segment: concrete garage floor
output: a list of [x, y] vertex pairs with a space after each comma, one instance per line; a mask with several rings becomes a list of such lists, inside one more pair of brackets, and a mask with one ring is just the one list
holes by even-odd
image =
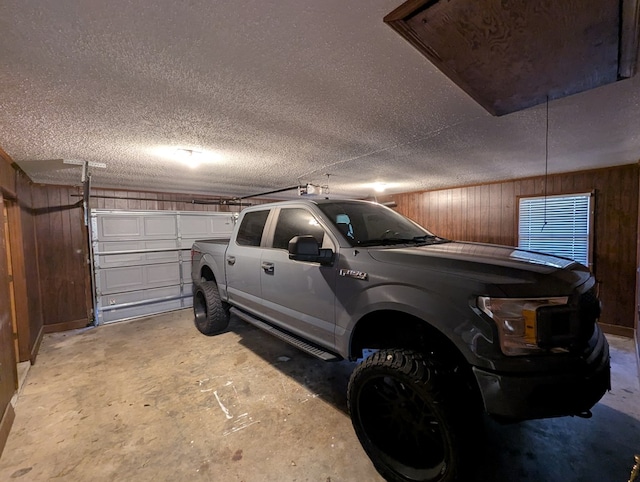
[[[354, 434], [346, 410], [346, 386], [353, 363], [326, 363], [315, 359], [234, 318], [228, 332], [213, 338], [200, 335], [192, 325], [191, 312], [186, 310], [141, 320], [45, 336], [37, 363], [31, 369], [17, 402], [15, 423], [0, 462], [0, 480], [135, 481], [201, 480], [222, 481], [382, 481], [362, 450]], [[634, 453], [640, 453], [640, 395], [633, 341], [612, 336], [613, 390], [595, 407], [593, 419], [568, 418], [534, 421], [504, 426], [487, 419], [487, 440], [478, 441], [483, 457], [475, 471], [478, 481], [628, 481]]]

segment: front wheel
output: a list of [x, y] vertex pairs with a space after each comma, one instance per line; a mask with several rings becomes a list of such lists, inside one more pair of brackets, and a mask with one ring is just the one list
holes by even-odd
[[348, 386], [348, 404], [354, 429], [364, 449], [380, 473], [389, 481], [427, 481], [448, 482], [459, 480], [462, 476], [466, 442], [462, 434], [467, 417], [462, 411], [455, 375], [421, 353], [408, 350], [381, 350], [373, 354], [354, 370]]
[[202, 333], [208, 336], [218, 334], [225, 330], [229, 323], [229, 305], [221, 300], [217, 286], [215, 281], [202, 281], [196, 285], [196, 289], [194, 290], [193, 303], [194, 319], [197, 329]]

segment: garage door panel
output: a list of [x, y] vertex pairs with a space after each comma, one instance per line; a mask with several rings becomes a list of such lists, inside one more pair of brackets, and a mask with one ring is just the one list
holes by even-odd
[[125, 212], [119, 213], [107, 212], [99, 214], [97, 225], [97, 230], [98, 240], [103, 241], [126, 241], [152, 239], [177, 239], [177, 217], [175, 213], [161, 214], [156, 213], [152, 214], [143, 212]]
[[99, 267], [104, 268], [121, 266], [125, 266], [133, 264], [139, 264], [144, 260], [144, 255], [140, 253], [118, 254], [108, 254], [104, 255], [100, 253], [103, 253], [121, 251], [140, 251], [140, 242], [122, 242], [106, 242], [98, 243], [98, 247], [99, 251], [95, 254], [95, 264]]
[[180, 246], [179, 246], [181, 249], [189, 251], [195, 241], [205, 239], [211, 239], [214, 237], [210, 236], [205, 237], [203, 236], [204, 237], [194, 238], [184, 238], [180, 240]]
[[180, 285], [180, 273], [177, 265], [173, 263], [168, 264], [148, 265], [124, 267], [115, 268], [100, 271], [100, 293], [104, 294], [121, 292], [135, 290], [142, 290], [150, 288], [174, 285]]
[[180, 223], [181, 237], [179, 247], [190, 250], [194, 242], [201, 239], [224, 238], [229, 238], [234, 225], [235, 216], [228, 214], [215, 217], [206, 217], [203, 219], [203, 214], [183, 214], [180, 218]]
[[143, 267], [138, 266], [132, 267], [123, 267], [100, 271], [98, 282], [98, 294], [105, 294], [121, 292], [128, 290], [141, 289], [144, 284], [144, 278]]
[[150, 265], [144, 267], [145, 283], [145, 287], [162, 286], [173, 284], [180, 284], [181, 280], [179, 266], [174, 263], [168, 264]]
[[[98, 243], [98, 250], [94, 256], [96, 264], [99, 268], [107, 268], [156, 263], [179, 262], [179, 254], [176, 250], [176, 240], [158, 240], [160, 241], [108, 242]], [[123, 251], [134, 251], [131, 253], [125, 253], [119, 254]], [[117, 254], [108, 254], [112, 252]]]
[[105, 311], [112, 311], [120, 306], [139, 303], [141, 304], [147, 301], [152, 300], [168, 298], [172, 297], [176, 299], [181, 296], [180, 285], [178, 285], [164, 287], [118, 293], [106, 294], [100, 297], [100, 301]]
[[150, 238], [175, 239], [177, 235], [176, 218], [172, 216], [148, 216], [144, 218], [144, 238]]
[[92, 211], [92, 236], [96, 313], [97, 323], [108, 323], [192, 306], [192, 290], [190, 276], [190, 249], [196, 239], [229, 238], [236, 218], [231, 213], [188, 213], [173, 211], [152, 212], [134, 211], [97, 211]]
[[174, 250], [172, 251], [166, 251], [150, 252], [145, 255], [145, 259], [149, 262], [175, 262], [179, 261], [179, 252], [175, 250], [178, 248], [176, 240], [162, 240], [160, 241], [145, 241], [143, 244], [145, 249], [153, 250], [154, 249], [160, 249], [169, 248]]
[[[191, 266], [190, 262], [186, 261], [181, 264], [181, 270], [182, 278], [186, 283], [187, 279], [190, 283], [191, 279]], [[186, 258], [187, 260], [190, 258]]]
[[198, 214], [182, 214], [180, 218], [180, 230], [183, 238], [196, 239], [201, 239], [211, 237], [223, 237], [233, 229], [233, 218], [231, 214], [216, 216], [217, 217], [205, 216]]
[[107, 323], [129, 319], [144, 316], [161, 313], [186, 307], [186, 303], [183, 303], [181, 291], [179, 286], [168, 287], [103, 296], [100, 301], [104, 308], [101, 312], [100, 323]]
[[[193, 285], [191, 281], [187, 282], [185, 282], [183, 288], [183, 292], [191, 294], [193, 289], [192, 287]], [[185, 303], [185, 306], [190, 307], [192, 306], [192, 297], [188, 297], [184, 299]]]
[[140, 237], [142, 236], [142, 229], [140, 224], [141, 218], [138, 216], [108, 215], [103, 217], [98, 218], [98, 237], [102, 240], [127, 240]]
[[184, 308], [180, 300], [173, 300], [164, 302], [154, 303], [153, 305], [125, 308], [112, 311], [106, 311], [102, 313], [100, 323], [111, 323], [121, 321], [125, 321], [133, 318], [137, 318], [159, 314]]

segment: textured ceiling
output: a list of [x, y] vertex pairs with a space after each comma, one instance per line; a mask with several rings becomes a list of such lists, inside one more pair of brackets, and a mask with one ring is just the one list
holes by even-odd
[[[106, 169], [92, 168], [92, 186], [219, 195], [242, 196], [304, 183], [326, 184], [328, 172], [331, 194], [363, 197], [373, 194], [372, 183], [385, 182], [389, 193], [418, 190], [544, 174], [545, 106], [539, 106], [498, 118], [491, 116], [381, 21], [384, 16], [400, 4], [399, 0], [346, 1], [342, 0], [219, 1], [203, 0], [81, 0], [3, 0], [0, 4], [0, 145], [36, 182], [78, 184], [81, 168], [62, 164], [61, 159], [106, 163]], [[640, 157], [640, 76], [549, 103], [549, 173], [561, 172], [637, 162]], [[191, 170], [172, 157], [177, 147], [212, 153], [211, 161]]]

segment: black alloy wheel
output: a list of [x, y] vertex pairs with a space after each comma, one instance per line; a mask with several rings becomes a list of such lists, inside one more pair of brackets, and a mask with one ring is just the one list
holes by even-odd
[[377, 351], [354, 370], [349, 384], [348, 403], [354, 428], [365, 450], [378, 470], [388, 481], [426, 481], [449, 482], [460, 479], [462, 470], [461, 460], [464, 456], [464, 445], [461, 435], [464, 428], [461, 423], [466, 418], [457, 411], [458, 403], [452, 386], [456, 377], [447, 377], [451, 373], [435, 361], [418, 352], [397, 349]]

